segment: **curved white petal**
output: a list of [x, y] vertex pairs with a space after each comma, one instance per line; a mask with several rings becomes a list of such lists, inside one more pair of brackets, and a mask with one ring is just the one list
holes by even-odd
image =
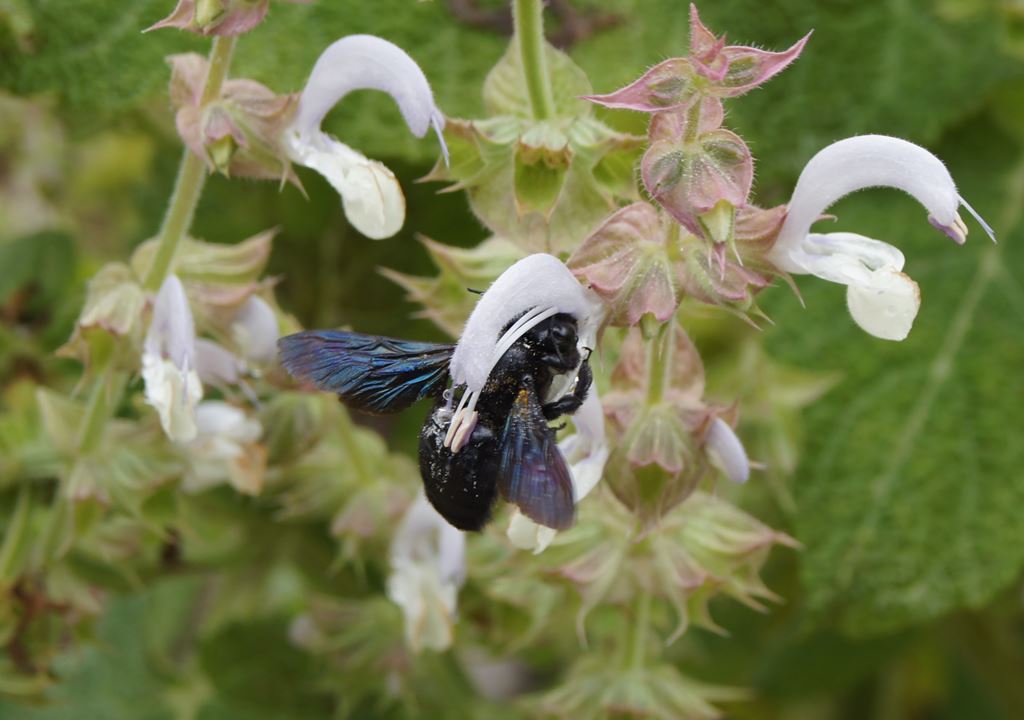
[[163, 430], [170, 440], [177, 442], [189, 442], [197, 436], [196, 407], [203, 394], [202, 386], [197, 373], [186, 364], [184, 368], [179, 368], [172, 361], [144, 351], [142, 358], [142, 376], [144, 381], [146, 402], [157, 410]]
[[[548, 254], [538, 253], [519, 260], [498, 277], [480, 299], [465, 326], [452, 358], [451, 368], [454, 385], [467, 385], [468, 391], [476, 393], [482, 389], [494, 365], [514, 341], [541, 320], [556, 313], [566, 313], [576, 317], [581, 332], [593, 324], [592, 318], [604, 311], [600, 298], [581, 284], [558, 258]], [[516, 318], [522, 316], [504, 336], [501, 332]]]
[[885, 243], [853, 233], [809, 234], [802, 247], [790, 255], [803, 271], [827, 280], [846, 285], [848, 308], [855, 322], [868, 333], [881, 339], [899, 341], [907, 337], [920, 306], [920, 293], [917, 284], [901, 271], [904, 265], [904, 257], [899, 250]]
[[557, 530], [539, 524], [522, 514], [517, 507], [513, 512], [506, 534], [512, 545], [518, 549], [525, 550], [538, 554], [547, 549], [557, 534]]
[[186, 491], [198, 492], [227, 481], [240, 491], [249, 494], [257, 494], [262, 486], [264, 468], [262, 462], [253, 462], [253, 446], [262, 436], [262, 427], [258, 420], [250, 417], [241, 409], [222, 401], [203, 401], [196, 409], [197, 436], [188, 444], [188, 471], [185, 476], [183, 486]]
[[234, 354], [214, 341], [203, 338], [197, 338], [195, 343], [196, 351], [196, 370], [201, 381], [205, 384], [216, 386], [232, 385], [239, 382], [241, 375], [242, 363]]
[[292, 126], [301, 135], [315, 134], [328, 111], [351, 91], [362, 89], [374, 89], [386, 92], [394, 98], [411, 132], [417, 137], [423, 137], [431, 127], [436, 131], [445, 157], [447, 152], [441, 132], [445, 122], [443, 113], [436, 106], [430, 86], [422, 70], [404, 50], [389, 41], [370, 35], [351, 35], [338, 40], [328, 47], [317, 60], [300, 98], [296, 116]]
[[[910, 194], [928, 210], [931, 223], [961, 244], [964, 240], [968, 230], [956, 211], [963, 202], [948, 171], [940, 160], [922, 147], [901, 139], [878, 135], [864, 135], [841, 140], [823, 149], [808, 162], [801, 174], [787, 210], [787, 216], [769, 258], [783, 271], [796, 273], [805, 272], [798, 259], [801, 247], [808, 235], [811, 226], [829, 206], [847, 194], [864, 188], [881, 186], [897, 188]], [[991, 229], [979, 218], [984, 228], [991, 235]], [[978, 216], [964, 203], [971, 213]]]
[[415, 652], [423, 648], [443, 650], [452, 644], [458, 589], [464, 581], [466, 572], [466, 546], [464, 534], [446, 522], [429, 503], [422, 491], [403, 517], [391, 546], [391, 573], [388, 580], [388, 596], [403, 610], [407, 642]]
[[305, 135], [286, 133], [286, 146], [291, 159], [321, 173], [341, 196], [346, 217], [359, 232], [372, 239], [382, 239], [394, 235], [403, 226], [405, 214], [405, 199], [400, 185], [392, 172], [381, 163], [370, 159], [323, 133], [319, 131]]
[[270, 363], [276, 356], [276, 344], [279, 334], [279, 328], [276, 315], [268, 303], [254, 294], [243, 304], [232, 322], [232, 330], [235, 340], [247, 359], [257, 363]]
[[709, 427], [706, 438], [708, 452], [713, 462], [720, 467], [730, 480], [737, 483], [744, 483], [749, 479], [750, 466], [748, 457], [740, 440], [728, 423], [720, 418], [715, 418]]
[[917, 283], [904, 273], [887, 268], [883, 268], [872, 273], [871, 283], [859, 285], [850, 284], [847, 289], [847, 303], [850, 314], [857, 324], [868, 333], [881, 339], [897, 341], [903, 340], [908, 336], [920, 307], [920, 291]]

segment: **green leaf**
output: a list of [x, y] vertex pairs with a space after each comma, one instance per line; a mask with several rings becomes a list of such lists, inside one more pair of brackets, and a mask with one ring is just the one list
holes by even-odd
[[38, 707], [0, 703], [0, 716], [31, 720], [78, 720], [82, 718], [132, 718], [136, 720], [172, 720], [175, 716], [169, 703], [167, 688], [148, 662], [145, 643], [146, 629], [149, 624], [161, 621], [146, 611], [147, 597], [114, 599], [99, 629], [100, 644], [91, 646], [77, 646], [62, 655], [57, 661], [57, 674], [62, 682], [53, 689], [48, 706]]
[[251, 622], [234, 624], [223, 628], [203, 643], [200, 655], [202, 667], [212, 683], [217, 695], [216, 700], [201, 709], [200, 718], [289, 718], [326, 717], [331, 709], [323, 697], [314, 692], [317, 664], [313, 657], [299, 650], [289, 640], [287, 618], [267, 618]]
[[881, 197], [866, 192], [830, 210], [840, 218], [835, 228], [896, 240], [909, 258], [905, 271], [919, 282], [924, 303], [910, 336], [904, 343], [885, 343], [863, 334], [842, 307], [843, 288], [807, 277], [800, 284], [808, 310], [784, 293], [774, 293], [769, 313], [779, 326], [769, 337], [769, 348], [791, 362], [844, 373], [845, 379], [806, 415], [807, 444], [795, 485], [798, 539], [805, 545], [802, 573], [810, 609], [820, 618], [829, 614], [845, 632], [856, 634], [888, 632], [965, 607], [978, 608], [1018, 577], [1024, 564], [1024, 473], [1024, 446], [1017, 439], [1024, 390], [1024, 294], [1021, 205], [1024, 200], [1024, 173], [1019, 148], [992, 126], [978, 119], [939, 148], [961, 190], [996, 226], [1001, 242], [994, 247], [973, 221], [967, 246], [956, 247], [930, 229], [919, 206], [891, 191]]
[[0, 242], [0, 303], [6, 301], [15, 291], [34, 286], [39, 292], [38, 302], [44, 305], [54, 303], [73, 281], [76, 253], [72, 238], [64, 232], [44, 231], [23, 236], [8, 242]]
[[[488, 115], [512, 115], [524, 118], [532, 118], [532, 113], [524, 75], [522, 70], [519, 50], [515, 43], [510, 43], [504, 55], [487, 76], [483, 89], [484, 104]], [[585, 72], [574, 63], [569, 56], [545, 43], [545, 52], [553, 99], [555, 117], [575, 117], [589, 112], [590, 104], [580, 100], [580, 96], [591, 94], [592, 88]]]

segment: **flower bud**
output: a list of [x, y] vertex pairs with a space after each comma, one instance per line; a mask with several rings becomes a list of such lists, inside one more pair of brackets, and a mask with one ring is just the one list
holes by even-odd
[[278, 95], [262, 84], [246, 79], [230, 79], [224, 82], [220, 96], [203, 105], [202, 92], [208, 70], [208, 61], [194, 52], [169, 57], [172, 69], [170, 96], [177, 111], [175, 119], [177, 129], [185, 144], [212, 169], [224, 174], [261, 179], [284, 179], [298, 184], [282, 141], [284, 129], [291, 123], [297, 104], [297, 95]]
[[232, 36], [244, 33], [252, 29], [264, 19], [269, 7], [269, 0], [179, 0], [174, 10], [167, 17], [148, 28], [147, 31], [163, 28], [175, 28], [209, 36], [213, 35]]
[[644, 202], [637, 202], [623, 208], [611, 216], [584, 241], [569, 259], [568, 264], [576, 276], [598, 294], [610, 308], [612, 325], [637, 325], [645, 314], [650, 314], [659, 322], [665, 322], [672, 316], [681, 298], [683, 265], [671, 227], [653, 206]]
[[121, 337], [129, 335], [141, 335], [141, 320], [146, 301], [145, 293], [129, 267], [121, 263], [113, 263], [105, 266], [89, 281], [86, 300], [71, 337], [57, 352], [61, 357], [73, 357], [86, 363], [95, 354], [93, 350], [97, 334]]

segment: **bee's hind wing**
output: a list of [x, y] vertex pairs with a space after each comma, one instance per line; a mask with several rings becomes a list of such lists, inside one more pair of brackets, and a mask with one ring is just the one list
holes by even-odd
[[309, 382], [322, 390], [336, 393], [345, 404], [356, 409], [377, 414], [399, 412], [422, 398], [440, 393], [445, 386], [454, 345], [409, 341], [344, 331], [312, 330], [287, 336], [278, 340], [279, 356], [282, 364], [294, 378]]
[[501, 438], [501, 458], [498, 477], [498, 488], [507, 501], [518, 506], [522, 513], [539, 524], [559, 530], [567, 529], [573, 524], [575, 512], [573, 488], [570, 470], [557, 444], [554, 431], [549, 427], [543, 413], [541, 403], [532, 381], [527, 379], [521, 387], [510, 411]]

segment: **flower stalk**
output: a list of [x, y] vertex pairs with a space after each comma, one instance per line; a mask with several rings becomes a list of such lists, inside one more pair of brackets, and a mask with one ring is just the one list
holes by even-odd
[[[160, 287], [171, 266], [181, 240], [188, 231], [205, 182], [207, 173], [202, 159], [186, 147], [183, 152], [182, 160], [169, 206], [158, 236], [156, 253], [142, 284], [146, 290], [154, 292]], [[209, 58], [209, 66], [201, 101], [203, 106], [218, 97], [228, 72], [236, 39], [232, 36], [219, 36], [214, 39]]]
[[517, 44], [534, 120], [546, 120], [554, 114], [554, 102], [545, 55], [545, 40], [543, 31], [542, 0], [514, 0], [514, 17], [515, 39]]
[[647, 400], [650, 407], [661, 402], [664, 393], [668, 370], [671, 360], [671, 354], [672, 344], [669, 340], [671, 335], [669, 331], [672, 326], [672, 321], [661, 324], [649, 343]]

